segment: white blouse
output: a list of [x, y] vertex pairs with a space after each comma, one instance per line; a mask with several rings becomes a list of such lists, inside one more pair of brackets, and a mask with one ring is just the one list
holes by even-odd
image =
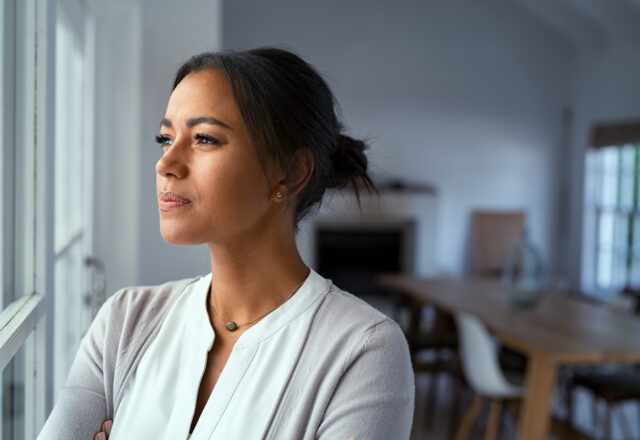
[[170, 310], [157, 335], [142, 357], [135, 373], [126, 386], [126, 391], [114, 419], [110, 440], [140, 439], [193, 440], [241, 438], [246, 439], [261, 438], [302, 348], [313, 316], [330, 286], [330, 282], [312, 270], [303, 284], [289, 300], [246, 331], [239, 337], [191, 435], [189, 433], [201, 380], [207, 361], [207, 354], [214, 344], [215, 334], [209, 320], [206, 303], [211, 274], [202, 277], [185, 289]]

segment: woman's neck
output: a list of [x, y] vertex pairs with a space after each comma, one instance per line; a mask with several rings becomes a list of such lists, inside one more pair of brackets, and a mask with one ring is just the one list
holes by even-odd
[[212, 281], [209, 307], [213, 307], [223, 321], [233, 321], [239, 324], [253, 320], [269, 312], [288, 300], [295, 290], [308, 275], [309, 270], [300, 256], [295, 243], [295, 239], [283, 240], [281, 236], [280, 239], [264, 240], [221, 246], [210, 245]]

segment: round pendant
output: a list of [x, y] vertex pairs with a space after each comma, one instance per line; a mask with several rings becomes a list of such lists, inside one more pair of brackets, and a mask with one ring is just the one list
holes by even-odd
[[236, 323], [232, 321], [226, 323], [225, 326], [229, 331], [235, 331], [238, 327]]

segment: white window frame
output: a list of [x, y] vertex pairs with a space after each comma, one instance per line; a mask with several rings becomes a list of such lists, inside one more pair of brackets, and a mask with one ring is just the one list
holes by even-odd
[[31, 334], [35, 336], [34, 350], [27, 351], [27, 365], [33, 365], [34, 373], [25, 391], [26, 418], [25, 438], [35, 438], [45, 419], [48, 409], [52, 407], [52, 395], [49, 365], [52, 358], [52, 319], [47, 319], [53, 308], [51, 291], [53, 284], [53, 269], [48, 262], [53, 260], [53, 225], [49, 218], [53, 210], [53, 146], [55, 50], [55, 0], [33, 0], [24, 2], [30, 6], [29, 13], [35, 14], [35, 28], [27, 31], [28, 44], [35, 46], [35, 52], [29, 84], [26, 102], [33, 111], [29, 122], [34, 129], [24, 131], [31, 135], [24, 140], [26, 174], [32, 177], [25, 184], [26, 200], [33, 201], [26, 208], [26, 224], [33, 226], [33, 233], [26, 233], [23, 248], [28, 251], [24, 257], [23, 274], [25, 294], [6, 306], [0, 313], [0, 369], [4, 370]]

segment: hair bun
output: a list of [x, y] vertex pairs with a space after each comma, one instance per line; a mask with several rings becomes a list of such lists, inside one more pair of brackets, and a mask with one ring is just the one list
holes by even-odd
[[367, 158], [363, 151], [368, 147], [363, 141], [354, 139], [345, 135], [339, 135], [337, 140], [336, 147], [331, 157], [332, 168], [330, 172], [327, 186], [330, 188], [342, 188], [351, 183], [355, 186], [358, 178], [365, 180], [369, 180], [367, 174]]

